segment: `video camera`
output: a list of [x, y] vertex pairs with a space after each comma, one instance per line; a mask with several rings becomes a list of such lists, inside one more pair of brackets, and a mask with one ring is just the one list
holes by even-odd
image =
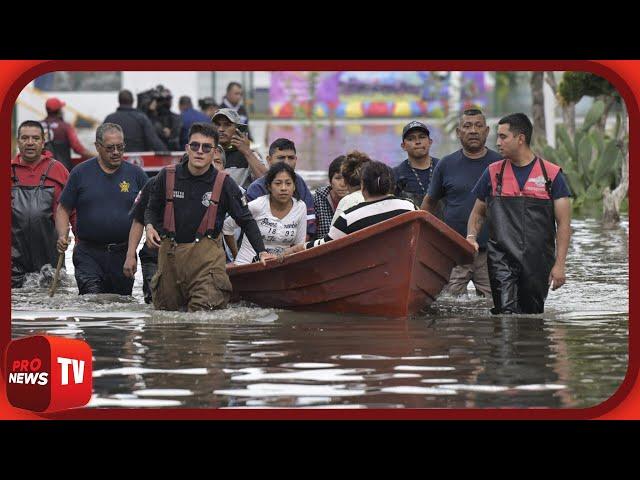
[[159, 107], [160, 109], [168, 103], [166, 107], [168, 110], [172, 97], [171, 92], [162, 85], [158, 85], [151, 89], [141, 92], [137, 94], [137, 101], [138, 109], [146, 113], [149, 111], [149, 106], [153, 100], [156, 100], [158, 109]]

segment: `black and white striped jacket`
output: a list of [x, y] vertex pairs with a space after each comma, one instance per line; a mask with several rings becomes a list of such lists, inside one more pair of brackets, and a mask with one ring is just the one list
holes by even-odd
[[322, 238], [306, 243], [304, 248], [310, 248], [321, 245], [325, 242], [341, 238], [349, 234], [391, 218], [406, 212], [417, 210], [415, 204], [409, 200], [400, 198], [393, 196], [389, 196], [378, 200], [363, 202], [355, 206], [350, 208], [338, 217], [331, 227], [327, 235]]

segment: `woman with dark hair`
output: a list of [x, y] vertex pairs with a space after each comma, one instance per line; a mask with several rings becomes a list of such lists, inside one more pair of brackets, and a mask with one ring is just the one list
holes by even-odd
[[[307, 208], [305, 202], [295, 198], [295, 190], [296, 175], [292, 167], [283, 162], [277, 162], [271, 166], [265, 177], [269, 194], [257, 198], [249, 203], [248, 207], [260, 230], [265, 247], [267, 252], [277, 255], [282, 254], [286, 248], [304, 241], [306, 237], [307, 215]], [[245, 264], [253, 262], [256, 256], [255, 252], [249, 242], [243, 241], [233, 264]], [[230, 241], [230, 247], [233, 252], [237, 251], [235, 241], [231, 242], [236, 225], [232, 218], [228, 218], [224, 223], [223, 232], [225, 239]]]
[[349, 234], [409, 211], [418, 210], [412, 201], [396, 197], [391, 193], [395, 187], [395, 181], [392, 169], [383, 163], [375, 161], [370, 161], [364, 165], [361, 175], [361, 184], [364, 201], [348, 209], [342, 213], [332, 225], [328, 234], [323, 238], [310, 242], [295, 245], [285, 252], [289, 254], [317, 246], [329, 241], [344, 237]]
[[365, 200], [361, 191], [361, 183], [360, 178], [363, 165], [372, 160], [364, 153], [355, 150], [347, 154], [341, 166], [341, 172], [349, 193], [340, 200], [331, 221], [332, 225], [341, 213]]
[[333, 216], [341, 199], [345, 197], [349, 192], [345, 183], [341, 170], [341, 165], [347, 156], [341, 155], [330, 163], [328, 172], [329, 178], [329, 185], [317, 189], [313, 197], [317, 228], [316, 232], [315, 239], [324, 237], [328, 232], [332, 223]]

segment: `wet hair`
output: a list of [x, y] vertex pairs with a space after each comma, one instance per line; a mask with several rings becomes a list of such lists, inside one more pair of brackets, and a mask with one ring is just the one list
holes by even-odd
[[[291, 166], [284, 162], [277, 162], [271, 166], [265, 176], [265, 184], [270, 193], [270, 188], [271, 184], [275, 179], [278, 174], [284, 171], [288, 173], [292, 180], [295, 186], [297, 177], [295, 172]], [[294, 192], [294, 198], [299, 199], [297, 187]]]
[[118, 101], [119, 105], [132, 106], [134, 102], [134, 100], [133, 95], [131, 91], [126, 89], [124, 89], [119, 92], [118, 97]]
[[341, 166], [341, 172], [344, 178], [346, 184], [352, 187], [356, 187], [360, 185], [361, 171], [364, 163], [371, 161], [371, 159], [364, 153], [355, 150], [348, 153]]
[[395, 179], [392, 169], [384, 163], [376, 161], [370, 161], [363, 166], [361, 177], [362, 181], [363, 187], [370, 195], [384, 195], [392, 193], [395, 186]]
[[188, 96], [181, 96], [179, 99], [179, 103], [178, 101], [179, 106], [184, 106], [191, 107], [193, 106], [191, 98]]
[[296, 154], [296, 148], [294, 142], [288, 139], [284, 138], [279, 138], [272, 142], [269, 148], [269, 156], [273, 155], [277, 150], [293, 150]]
[[97, 127], [96, 134], [96, 142], [102, 144], [104, 139], [104, 134], [108, 132], [117, 132], [121, 134], [124, 140], [124, 134], [122, 129], [120, 125], [113, 123], [104, 123]]
[[498, 125], [507, 124], [509, 125], [509, 131], [515, 135], [524, 134], [526, 146], [529, 146], [531, 141], [533, 128], [532, 124], [528, 117], [523, 113], [514, 113], [504, 117], [499, 120]]
[[21, 123], [17, 130], [18, 139], [20, 135], [20, 130], [24, 127], [33, 127], [37, 128], [41, 131], [43, 139], [45, 138], [45, 134], [43, 125], [39, 122], [34, 120], [28, 120]]
[[227, 85], [227, 87], [226, 92], [229, 93], [234, 86], [236, 86], [240, 88], [242, 88], [242, 86], [240, 83], [233, 81]]
[[197, 122], [192, 124], [190, 128], [188, 134], [188, 138], [190, 142], [191, 136], [195, 134], [200, 134], [207, 137], [214, 139], [214, 145], [218, 146], [219, 140], [219, 135], [213, 124], [201, 122]]
[[337, 157], [330, 163], [328, 173], [330, 183], [332, 179], [335, 174], [340, 173], [341, 167], [342, 164], [346, 157], [345, 155], [341, 155]]

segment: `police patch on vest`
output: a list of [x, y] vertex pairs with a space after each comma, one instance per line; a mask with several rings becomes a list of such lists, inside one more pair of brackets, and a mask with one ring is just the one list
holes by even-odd
[[123, 193], [128, 193], [129, 191], [130, 184], [126, 181], [123, 181], [119, 184], [120, 190]]

